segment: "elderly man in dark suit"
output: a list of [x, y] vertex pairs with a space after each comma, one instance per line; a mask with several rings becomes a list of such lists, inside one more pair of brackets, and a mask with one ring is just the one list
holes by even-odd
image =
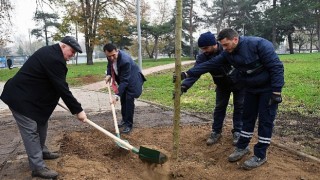
[[113, 84], [115, 81], [118, 85], [117, 87], [114, 83], [112, 86], [115, 93], [115, 97], [113, 100], [114, 105], [120, 98], [121, 104], [121, 108], [122, 120], [118, 127], [124, 127], [121, 133], [128, 133], [132, 130], [133, 126], [133, 120], [135, 104], [134, 103], [134, 99], [139, 97], [142, 93], [142, 85], [146, 80], [140, 69], [130, 56], [122, 50], [118, 50], [115, 45], [109, 43], [104, 46], [103, 50], [106, 55], [108, 62], [106, 74], [106, 78], [105, 79], [107, 83], [112, 79]]
[[87, 117], [80, 104], [74, 97], [69, 89], [66, 79], [67, 70], [66, 62], [78, 52], [82, 53], [81, 47], [73, 37], [67, 36], [58, 43], [50, 46], [43, 47], [36, 51], [21, 68], [14, 77], [8, 80], [1, 95], [1, 100], [8, 105], [17, 123], [28, 157], [30, 167], [32, 171], [32, 176], [49, 179], [58, 177], [57, 172], [46, 167], [44, 159], [54, 159], [59, 157], [59, 153], [50, 152], [47, 148], [45, 144], [47, 134], [48, 120], [55, 108], [60, 98], [63, 100], [73, 114], [75, 114], [80, 121], [84, 121]]

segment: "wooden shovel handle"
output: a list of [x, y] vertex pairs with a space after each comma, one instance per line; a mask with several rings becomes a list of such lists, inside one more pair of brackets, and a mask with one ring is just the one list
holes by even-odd
[[111, 138], [115, 141], [119, 143], [129, 149], [132, 150], [135, 148], [127, 142], [119, 138], [108, 131], [104, 129], [90, 120], [88, 119], [86, 119], [85, 122], [86, 122], [95, 128]]
[[110, 82], [108, 82], [107, 86], [108, 90], [110, 105], [111, 103], [111, 108], [113, 116], [113, 118], [115, 129], [116, 134], [119, 134], [119, 130], [115, 111], [115, 106], [112, 102], [112, 98], [110, 86]]
[[[119, 143], [125, 147], [131, 150], [132, 151], [137, 151], [136, 148], [131, 145], [127, 142], [121, 139], [104, 129], [90, 120], [89, 119], [85, 119], [84, 123], [85, 122], [89, 124], [97, 129], [114, 140], [115, 141]], [[58, 104], [59, 106], [66, 110], [70, 112], [70, 110], [65, 106], [59, 103]]]

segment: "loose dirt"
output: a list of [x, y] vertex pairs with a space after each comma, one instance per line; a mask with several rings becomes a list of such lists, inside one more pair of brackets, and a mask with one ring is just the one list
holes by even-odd
[[[110, 138], [87, 124], [80, 123], [72, 116], [65, 112], [55, 113], [52, 117], [49, 126], [49, 135], [50, 149], [59, 150], [62, 155], [58, 160], [45, 161], [49, 167], [58, 171], [60, 175], [58, 179], [84, 179], [89, 180], [104, 179], [108, 180], [125, 179], [161, 180], [176, 179], [190, 180], [199, 179], [293, 179], [320, 179], [320, 163], [298, 155], [272, 144], [268, 151], [268, 162], [259, 168], [248, 171], [242, 169], [241, 165], [246, 158], [250, 157], [252, 153], [239, 162], [229, 163], [226, 158], [233, 152], [231, 129], [231, 122], [230, 117], [226, 120], [221, 140], [213, 146], [207, 146], [205, 142], [211, 129], [210, 115], [206, 114], [201, 118], [192, 115], [182, 114], [181, 118], [179, 160], [171, 159], [172, 147], [172, 111], [151, 105], [144, 107], [137, 107], [135, 113], [135, 125], [133, 131], [128, 135], [122, 135], [121, 138], [126, 140], [135, 147], [143, 146], [155, 149], [167, 155], [169, 159], [164, 165], [152, 165], [142, 162], [137, 155], [120, 147]], [[0, 179], [31, 179], [26, 157], [17, 158], [23, 154], [22, 150], [2, 167]], [[277, 144], [286, 138], [290, 148], [302, 147], [304, 140], [315, 142], [319, 139], [318, 132], [313, 132], [316, 134], [307, 133], [301, 142], [292, 140], [291, 134], [287, 136], [283, 133], [285, 125], [285, 121], [276, 124], [274, 140]], [[88, 112], [89, 118], [110, 132], [114, 133], [111, 111], [92, 113]], [[1, 133], [12, 131], [15, 126], [8, 128], [2, 128]], [[313, 146], [313, 152], [318, 155], [319, 144]], [[10, 115], [3, 118], [9, 123], [12, 119]], [[256, 140], [255, 136], [250, 144], [251, 150]], [[291, 117], [285, 118], [296, 120], [297, 116]], [[6, 136], [1, 136], [1, 140], [5, 140]], [[281, 120], [282, 116], [280, 115], [277, 121]], [[310, 126], [300, 126], [301, 129]], [[120, 118], [120, 111], [116, 113]], [[24, 150], [21, 144], [20, 149]]]

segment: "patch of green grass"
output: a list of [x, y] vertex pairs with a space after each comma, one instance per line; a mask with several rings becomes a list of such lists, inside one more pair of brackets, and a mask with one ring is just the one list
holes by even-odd
[[[283, 103], [280, 103], [279, 110], [283, 112], [297, 112], [304, 115], [320, 117], [320, 53], [315, 53], [311, 54], [305, 54], [283, 55], [280, 56], [281, 61], [283, 61], [285, 70], [285, 85], [282, 92], [283, 98]], [[215, 105], [215, 85], [213, 84], [211, 76], [207, 73], [200, 78], [187, 92], [181, 96], [181, 109], [184, 110], [198, 112], [212, 112]], [[172, 93], [175, 85], [172, 82], [172, 75], [174, 70], [156, 74], [148, 75], [144, 87], [144, 91], [141, 98], [149, 101], [153, 101], [168, 106], [173, 106]], [[232, 112], [232, 106], [228, 107], [228, 113]], [[186, 66], [183, 70], [188, 70], [191, 66]]]
[[[215, 102], [215, 91], [214, 93], [215, 86], [210, 75], [206, 74], [201, 76], [201, 77], [193, 86], [193, 87], [188, 90], [188, 92], [183, 94], [180, 101], [181, 105], [181, 109], [186, 110], [193, 112], [212, 112]], [[172, 81], [173, 70], [155, 73], [147, 76], [147, 80], [144, 84], [144, 89], [142, 94], [140, 98], [143, 99], [167, 106], [173, 106], [173, 101], [172, 99], [174, 87], [174, 83]], [[186, 70], [193, 66], [185, 66], [182, 70]]]
[[[107, 62], [96, 62], [92, 65], [81, 64], [75, 65], [67, 65], [68, 69], [67, 80], [70, 86], [79, 86], [92, 83], [103, 80], [105, 73]], [[158, 60], [150, 59], [143, 59], [142, 61], [142, 65], [143, 69], [144, 69], [161, 65], [173, 63], [175, 62], [175, 58], [163, 58]], [[15, 75], [19, 69], [20, 68], [15, 68], [11, 70], [7, 69], [1, 69], [0, 72], [0, 81], [7, 81], [7, 80]], [[182, 60], [189, 60], [189, 58], [182, 58]]]
[[308, 115], [320, 115], [320, 53], [314, 53], [312, 54], [306, 54], [284, 55], [280, 56], [280, 59], [284, 62], [285, 72], [285, 85], [282, 92], [284, 101], [280, 107], [281, 110], [286, 111], [293, 111]]

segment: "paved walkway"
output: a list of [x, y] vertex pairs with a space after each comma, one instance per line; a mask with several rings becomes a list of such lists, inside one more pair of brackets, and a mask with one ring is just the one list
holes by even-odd
[[[142, 70], [142, 71], [144, 75], [153, 74], [151, 73], [157, 72], [162, 70], [171, 69], [175, 67], [175, 65], [173, 62], [172, 64], [168, 64], [154, 67]], [[97, 90], [104, 88], [106, 86], [104, 81], [100, 81], [92, 84], [86, 85], [81, 87], [81, 89], [92, 90], [94, 91]], [[196, 61], [182, 61], [181, 64], [184, 65], [191, 64], [195, 62]]]

